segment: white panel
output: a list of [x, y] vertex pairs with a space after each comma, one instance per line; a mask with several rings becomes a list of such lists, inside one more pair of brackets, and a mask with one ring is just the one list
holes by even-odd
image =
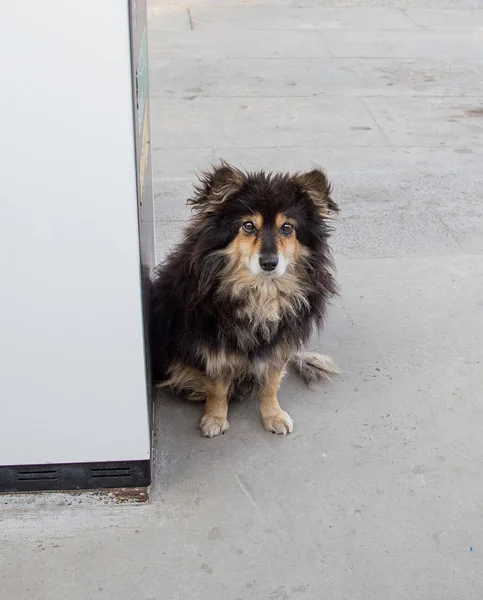
[[140, 278], [127, 0], [13, 0], [0, 7], [0, 199], [0, 464], [147, 459], [149, 455], [149, 436], [141, 313]]

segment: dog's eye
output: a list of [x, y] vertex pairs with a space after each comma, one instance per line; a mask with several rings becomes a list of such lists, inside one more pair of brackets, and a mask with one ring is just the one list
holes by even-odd
[[292, 233], [294, 229], [294, 227], [292, 224], [288, 223], [284, 223], [281, 227], [281, 232], [286, 235], [288, 235]]
[[253, 222], [249, 221], [245, 221], [242, 225], [242, 227], [245, 232], [250, 234], [255, 232], [256, 230], [256, 228]]

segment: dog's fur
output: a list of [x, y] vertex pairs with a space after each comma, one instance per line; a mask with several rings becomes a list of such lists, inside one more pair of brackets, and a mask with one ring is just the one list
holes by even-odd
[[245, 173], [227, 164], [223, 164], [203, 174], [192, 198], [189, 202], [195, 211], [182, 242], [157, 270], [153, 283], [150, 330], [154, 381], [196, 400], [206, 400], [206, 408], [200, 424], [203, 435], [213, 437], [227, 430], [228, 401], [243, 383], [251, 382], [258, 390], [262, 421], [267, 430], [285, 435], [293, 430], [293, 420], [278, 405], [277, 391], [287, 364], [291, 362], [308, 383], [338, 372], [328, 357], [309, 353], [301, 353], [314, 327], [322, 324], [328, 302], [337, 290], [332, 274], [332, 260], [327, 241], [330, 231], [328, 220], [338, 207], [331, 197], [331, 186], [320, 169], [301, 174]]

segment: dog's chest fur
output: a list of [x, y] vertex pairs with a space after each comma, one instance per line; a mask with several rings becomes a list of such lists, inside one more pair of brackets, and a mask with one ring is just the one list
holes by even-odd
[[228, 297], [233, 303], [233, 311], [228, 311], [229, 317], [225, 322], [225, 328], [231, 329], [231, 337], [236, 339], [236, 343], [241, 351], [256, 351], [257, 347], [273, 341], [289, 319], [294, 320], [309, 306], [308, 300], [301, 291], [297, 282], [289, 279], [283, 282], [262, 279], [254, 282], [252, 286], [241, 289], [232, 288]]
[[253, 288], [248, 288], [246, 296], [239, 307], [236, 308], [235, 314], [237, 321], [244, 325], [249, 323], [251, 328], [258, 333], [270, 337], [270, 333], [277, 329], [282, 316], [289, 308], [289, 301], [287, 297], [279, 292], [275, 285], [254, 285]]

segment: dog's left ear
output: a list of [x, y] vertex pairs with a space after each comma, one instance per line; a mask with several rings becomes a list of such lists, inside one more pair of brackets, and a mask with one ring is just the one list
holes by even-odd
[[212, 169], [201, 174], [199, 178], [199, 184], [195, 186], [195, 196], [188, 200], [188, 204], [197, 210], [208, 212], [214, 210], [216, 206], [223, 202], [240, 190], [245, 180], [245, 176], [243, 172], [223, 161], [220, 165], [212, 168]]
[[319, 169], [314, 169], [309, 172], [298, 174], [294, 177], [296, 181], [317, 207], [322, 217], [329, 218], [331, 214], [339, 211], [338, 205], [331, 197], [332, 187], [323, 171]]

